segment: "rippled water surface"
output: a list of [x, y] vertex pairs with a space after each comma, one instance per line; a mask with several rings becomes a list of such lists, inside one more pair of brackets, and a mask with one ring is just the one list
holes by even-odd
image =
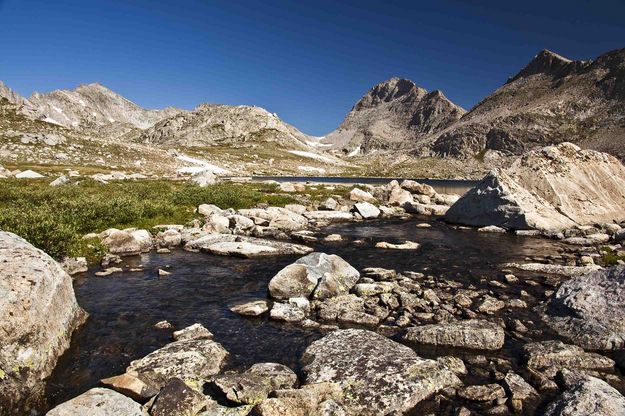
[[[242, 368], [256, 362], [271, 361], [284, 363], [297, 370], [300, 356], [306, 346], [321, 335], [316, 330], [305, 330], [292, 325], [261, 319], [242, 318], [228, 310], [229, 305], [248, 299], [266, 296], [267, 283], [276, 272], [297, 258], [292, 256], [251, 259], [217, 256], [176, 250], [169, 254], [152, 253], [125, 260], [124, 269], [143, 265], [143, 271], [118, 273], [107, 277], [94, 277], [95, 269], [75, 279], [74, 285], [79, 304], [90, 313], [89, 321], [73, 338], [71, 348], [62, 358], [49, 383], [48, 396], [50, 405], [55, 405], [97, 385], [100, 379], [122, 373], [131, 360], [141, 357], [167, 343], [173, 330], [154, 329], [154, 323], [167, 319], [177, 329], [198, 322], [206, 326], [231, 354], [229, 368]], [[501, 263], [524, 260], [525, 258], [563, 252], [564, 246], [550, 240], [504, 234], [479, 233], [473, 230], [459, 230], [429, 218], [405, 221], [397, 220], [335, 225], [322, 230], [324, 234], [338, 233], [347, 238], [345, 242], [314, 245], [317, 250], [340, 255], [359, 270], [366, 267], [380, 267], [406, 271], [418, 271], [480, 287], [485, 284], [481, 277], [492, 279], [501, 274]], [[417, 241], [423, 245], [418, 251], [381, 250], [373, 247], [377, 241], [401, 242], [405, 240]], [[416, 223], [429, 221], [433, 226], [427, 229], [417, 228]], [[158, 268], [170, 270], [171, 276], [158, 277]], [[421, 350], [422, 355], [437, 355], [435, 351]]]

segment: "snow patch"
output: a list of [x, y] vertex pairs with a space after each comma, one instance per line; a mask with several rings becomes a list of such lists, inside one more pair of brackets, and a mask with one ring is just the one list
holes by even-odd
[[317, 160], [326, 163], [332, 164], [336, 163], [334, 160], [328, 157], [317, 154], [310, 152], [294, 150], [290, 150], [289, 153], [294, 154], [298, 156], [305, 157]]
[[178, 160], [196, 165], [196, 166], [183, 167], [176, 170], [179, 173], [194, 174], [199, 173], [205, 171], [209, 171], [215, 174], [220, 175], [224, 175], [230, 173], [229, 171], [200, 159], [193, 158], [185, 155], [180, 155], [176, 156]]
[[298, 166], [298, 170], [309, 173], [318, 173], [322, 174], [326, 173], [326, 169], [322, 168], [313, 167], [309, 166]]
[[357, 145], [359, 146], [356, 148], [346, 156], [351, 157], [357, 156], [360, 152], [361, 148], [361, 145]]
[[55, 124], [61, 126], [63, 125], [52, 118], [48, 117], [46, 117], [43, 121], [48, 123]]
[[307, 139], [306, 144], [312, 147], [329, 147], [333, 146], [331, 144], [321, 143], [324, 138], [325, 140], [325, 136], [308, 136], [313, 140], [308, 140]]

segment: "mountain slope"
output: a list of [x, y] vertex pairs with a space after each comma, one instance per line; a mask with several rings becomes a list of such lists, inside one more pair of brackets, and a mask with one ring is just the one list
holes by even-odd
[[258, 142], [271, 143], [294, 149], [309, 149], [308, 142], [311, 138], [283, 121], [275, 115], [262, 108], [254, 106], [238, 106], [207, 104], [202, 104], [190, 112], [176, 114], [157, 123], [153, 126], [141, 132], [135, 140], [142, 143], [165, 147], [199, 147], [219, 145], [239, 146], [244, 147]]
[[355, 104], [338, 129], [327, 135], [322, 141], [333, 149], [339, 149], [352, 155], [360, 153], [366, 154], [378, 149], [395, 149], [413, 146], [429, 134], [442, 130], [461, 117], [465, 110], [450, 101], [439, 91], [428, 92], [407, 79], [393, 78], [375, 86]]
[[516, 75], [508, 80], [508, 82], [478, 104], [458, 121], [443, 131], [432, 136], [430, 147], [416, 148], [416, 154], [428, 154], [432, 152], [440, 156], [472, 157], [491, 149], [507, 154], [520, 154], [533, 148], [567, 141], [575, 143], [583, 147], [610, 153], [625, 161], [625, 48], [603, 54], [593, 61], [572, 61], [546, 50], [539, 53]]
[[179, 113], [181, 110], [170, 108], [159, 110], [150, 110], [144, 109], [120, 95], [97, 83], [79, 85], [75, 90], [57, 90], [47, 93], [34, 93], [28, 100], [54, 122], [69, 128], [93, 130], [107, 130], [112, 126], [121, 127], [123, 132], [133, 128], [145, 129], [166, 117]]

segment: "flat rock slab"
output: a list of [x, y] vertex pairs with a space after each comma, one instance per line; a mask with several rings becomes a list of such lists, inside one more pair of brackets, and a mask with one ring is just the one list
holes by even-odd
[[190, 241], [185, 245], [185, 249], [190, 250], [198, 250], [212, 254], [245, 257], [254, 257], [272, 255], [282, 255], [305, 254], [313, 251], [312, 248], [302, 245], [295, 244], [260, 238], [233, 235], [229, 234], [210, 234], [196, 240]]
[[597, 378], [589, 377], [579, 381], [568, 389], [546, 408], [545, 416], [625, 416], [625, 398], [614, 388], [607, 383]]
[[502, 266], [504, 268], [516, 268], [520, 270], [561, 275], [571, 277], [581, 276], [594, 271], [602, 269], [602, 267], [597, 265], [575, 266], [567, 266], [551, 264], [535, 263], [507, 263]]
[[476, 319], [476, 320], [457, 321], [446, 323], [424, 325], [416, 327], [408, 328], [404, 337], [406, 341], [423, 344], [484, 350], [497, 350], [503, 347], [505, 339], [505, 331], [498, 325], [489, 321]]
[[210, 339], [197, 339], [183, 340], [170, 343], [138, 360], [132, 361], [127, 369], [128, 373], [137, 377], [152, 387], [161, 389], [172, 377], [177, 377], [186, 382], [196, 382], [201, 379], [218, 374], [222, 369], [229, 354], [220, 344]]
[[397, 244], [386, 242], [380, 242], [376, 243], [375, 247], [385, 249], [406, 250], [414, 250], [419, 249], [421, 245], [419, 243], [408, 241], [404, 241], [406, 242]]
[[94, 388], [77, 397], [59, 405], [48, 412], [46, 416], [109, 416], [113, 415], [120, 416], [148, 416], [140, 404], [125, 396], [112, 390], [104, 388]]
[[526, 363], [528, 367], [538, 370], [545, 375], [551, 378], [555, 376], [558, 370], [565, 368], [569, 369], [592, 370], [613, 370], [615, 362], [609, 358], [596, 353], [586, 352], [581, 348], [575, 345], [564, 344], [560, 341], [543, 341], [530, 343], [523, 345], [523, 351], [526, 359]]
[[335, 222], [350, 221], [354, 219], [354, 217], [351, 213], [347, 212], [337, 211], [310, 211], [303, 214], [307, 219], [317, 221], [324, 221]]
[[543, 319], [550, 327], [573, 343], [587, 349], [608, 350], [625, 348], [625, 290], [625, 266], [617, 266], [612, 268], [598, 271], [564, 282], [548, 302]]
[[337, 382], [344, 391], [344, 406], [349, 414], [366, 416], [370, 415], [401, 414], [411, 410], [420, 402], [438, 391], [447, 387], [461, 385], [460, 381], [452, 371], [439, 362], [421, 358], [411, 349], [374, 332], [356, 329], [335, 331], [314, 342], [305, 350], [302, 360], [306, 384], [325, 382]]

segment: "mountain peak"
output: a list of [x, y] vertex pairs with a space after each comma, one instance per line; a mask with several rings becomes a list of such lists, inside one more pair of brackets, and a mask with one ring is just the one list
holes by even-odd
[[537, 74], [557, 75], [564, 69], [570, 66], [573, 61], [549, 50], [545, 49], [537, 54], [518, 74], [508, 80], [508, 83], [516, 80], [522, 78]]
[[397, 77], [393, 77], [376, 85], [363, 97], [354, 105], [354, 110], [359, 110], [365, 108], [375, 107], [383, 103], [406, 98], [413, 99], [422, 97], [427, 94], [426, 90], [417, 86], [414, 82], [407, 79]]

